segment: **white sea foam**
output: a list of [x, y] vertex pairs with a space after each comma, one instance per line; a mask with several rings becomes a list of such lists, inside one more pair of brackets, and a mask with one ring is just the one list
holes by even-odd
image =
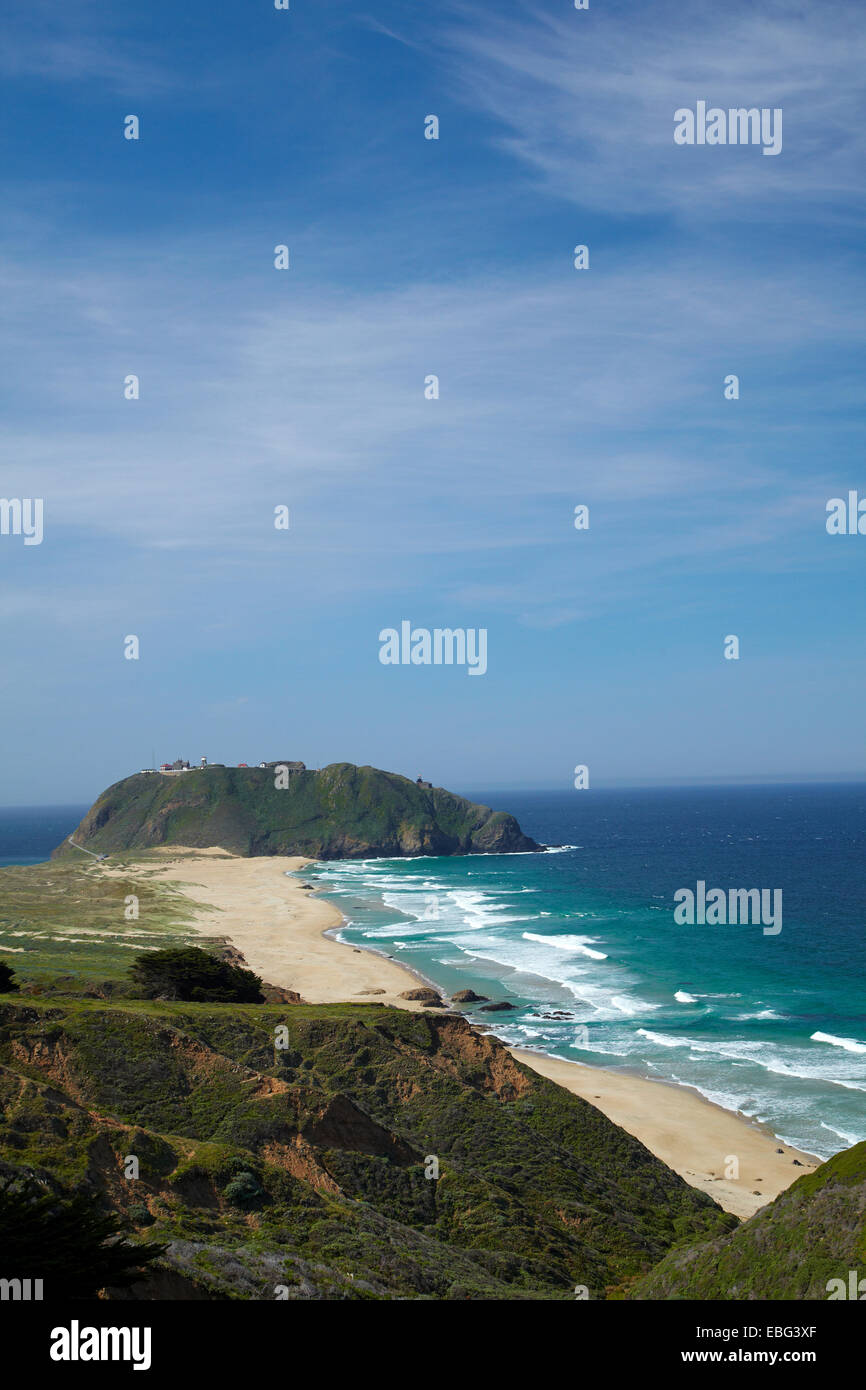
[[864, 1141], [864, 1136], [862, 1133], [853, 1133], [844, 1131], [822, 1121], [820, 1121], [821, 1127], [836, 1135], [845, 1142], [849, 1147]]
[[674, 998], [679, 1002], [689, 1004], [698, 1002], [697, 998], [693, 995], [683, 990], [677, 990], [674, 995]]
[[683, 1047], [690, 1047], [691, 1043], [686, 1039], [673, 1038], [667, 1035], [656, 1033], [640, 1027], [637, 1031], [639, 1035], [645, 1037], [650, 1041], [657, 1045], [670, 1048]]
[[504, 938], [492, 933], [474, 932], [463, 937], [455, 936], [452, 944], [465, 952], [467, 956], [518, 972], [528, 979], [551, 983], [565, 989], [575, 998], [592, 1009], [596, 1020], [638, 1015], [658, 1006], [639, 999], [633, 999], [625, 993], [631, 983], [621, 971], [609, 977], [605, 975], [605, 985], [600, 984], [586, 958], [573, 956], [553, 948], [541, 948], [537, 942], [527, 943], [521, 938]]
[[598, 939], [589, 936], [569, 935], [550, 936], [524, 931], [522, 934], [524, 939], [537, 942], [546, 946], [548, 945], [560, 950], [581, 954], [593, 960], [608, 960], [607, 954], [594, 949], [588, 944]]
[[825, 1043], [845, 1050], [854, 1053], [866, 1054], [866, 1044], [853, 1039], [843, 1038], [817, 1031], [811, 1035], [812, 1040]]
[[669, 1048], [686, 1048], [700, 1055], [709, 1055], [755, 1066], [776, 1075], [837, 1085], [849, 1090], [866, 1091], [866, 1087], [851, 1077], [837, 1073], [830, 1075], [818, 1067], [805, 1065], [805, 1054], [799, 1052], [792, 1056], [782, 1057], [765, 1042], [756, 1040], [751, 1042], [736, 1040], [713, 1043], [703, 1042], [690, 1038], [680, 1038], [639, 1028], [638, 1033], [657, 1045]]
[[429, 931], [435, 931], [437, 927], [431, 926], [426, 932], [424, 928], [413, 928], [412, 923], [401, 923], [363, 929], [365, 939], [386, 939], [394, 937], [417, 935], [426, 937]]
[[756, 1012], [748, 1012], [735, 1016], [736, 1021], [765, 1020], [771, 1020], [782, 1021], [785, 1016], [776, 1012], [771, 1008], [767, 1008]]
[[649, 1008], [655, 1008], [659, 1006], [649, 1004], [642, 1000], [620, 995], [611, 996], [611, 1002], [616, 1009], [627, 1016], [633, 1017], [643, 1013]]

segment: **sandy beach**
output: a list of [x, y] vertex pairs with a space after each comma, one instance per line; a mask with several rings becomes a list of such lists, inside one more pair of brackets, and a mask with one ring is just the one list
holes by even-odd
[[[784, 1144], [766, 1128], [713, 1104], [692, 1089], [584, 1065], [515, 1049], [513, 1055], [530, 1067], [590, 1102], [634, 1136], [690, 1184], [709, 1193], [724, 1209], [744, 1218], [753, 1214], [789, 1186], [798, 1177], [814, 1169], [820, 1160]], [[724, 1176], [734, 1156], [738, 1161], [738, 1179]]]
[[[298, 991], [308, 1003], [376, 1002], [414, 1009], [423, 1007], [400, 997], [425, 981], [384, 955], [338, 942], [326, 935], [344, 921], [337, 908], [303, 887], [303, 878], [285, 876], [302, 870], [311, 861], [298, 857], [244, 858], [213, 849], [189, 851], [166, 850], [135, 868], [144, 875], [166, 881], [190, 899], [194, 929], [209, 937], [224, 936], [242, 953], [249, 967], [271, 984]], [[693, 1090], [525, 1051], [513, 1051], [522, 1063], [584, 1098], [637, 1138], [689, 1183], [709, 1193], [723, 1208], [742, 1217], [750, 1216], [818, 1163], [817, 1159], [781, 1143], [769, 1130], [706, 1100]], [[734, 1156], [739, 1161], [738, 1178], [725, 1176]]]
[[[153, 859], [138, 867], [149, 876], [174, 885], [193, 901], [193, 927], [206, 936], [226, 936], [246, 960], [247, 966], [269, 983], [297, 991], [308, 1003], [379, 1002], [406, 1008], [422, 1007], [400, 998], [400, 994], [424, 984], [419, 977], [383, 956], [335, 941], [323, 933], [341, 926], [344, 919], [337, 908], [302, 887], [303, 879], [285, 877], [287, 873], [302, 870], [310, 861], [303, 858], [282, 856], [249, 858], [231, 855], [217, 848], [182, 852], [161, 851], [158, 865]], [[214, 910], [199, 911], [196, 903]]]

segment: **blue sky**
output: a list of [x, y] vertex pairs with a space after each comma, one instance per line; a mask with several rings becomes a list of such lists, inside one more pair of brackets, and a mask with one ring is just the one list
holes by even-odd
[[[2, 804], [79, 801], [155, 759], [364, 761], [457, 788], [570, 787], [575, 763], [588, 764], [592, 784], [690, 778], [851, 776], [866, 772], [862, 731], [865, 537], [827, 536], [826, 500], [866, 486], [863, 458], [863, 6], [616, 2], [433, 6], [297, 0], [283, 13], [262, 0], [67, 6], [11, 2], [0, 66], [6, 97], [0, 135], [4, 497], [44, 497], [44, 543], [0, 535]], [[697, 103], [783, 108], [783, 152], [674, 145], [674, 110]], [[381, 666], [378, 633], [407, 619], [417, 626], [488, 629], [488, 673], [474, 680], [461, 668]], [[572, 268], [575, 244], [590, 246], [590, 270]], [[575, 504], [590, 506], [590, 530], [573, 529]], [[740, 661], [722, 658], [727, 633], [741, 639]], [[290, 245], [291, 270], [272, 267], [278, 243]], [[140, 116], [140, 141], [122, 138], [128, 113]], [[739, 374], [740, 400], [723, 399], [726, 374]], [[424, 116], [439, 115], [440, 140], [424, 140]], [[127, 374], [140, 376], [141, 399], [123, 399]], [[290, 530], [273, 529], [276, 505], [290, 506]], [[140, 660], [124, 660], [125, 635], [140, 637]], [[424, 378], [439, 375], [440, 400], [424, 400]]]

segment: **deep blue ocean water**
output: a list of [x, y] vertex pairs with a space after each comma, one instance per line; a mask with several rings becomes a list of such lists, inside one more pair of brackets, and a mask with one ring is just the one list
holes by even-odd
[[[833, 785], [585, 791], [467, 795], [515, 814], [526, 832], [541, 842], [572, 846], [550, 854], [329, 863], [306, 870], [350, 920], [341, 939], [383, 950], [450, 992], [465, 987], [517, 1006], [512, 1014], [479, 1015], [503, 1040], [559, 1056], [689, 1084], [717, 1103], [761, 1120], [788, 1142], [824, 1157], [866, 1137], [866, 785]], [[782, 889], [782, 930], [766, 936], [760, 925], [676, 925], [673, 893], [700, 880], [712, 887]]]
[[[717, 1103], [760, 1119], [788, 1142], [824, 1157], [866, 1137], [866, 784], [793, 786], [466, 794], [517, 816], [524, 830], [540, 841], [572, 847], [545, 854], [335, 862], [304, 870], [348, 917], [341, 938], [387, 952], [450, 992], [465, 987], [517, 1006], [513, 1013], [477, 1016], [510, 1043], [568, 1058], [689, 1084]], [[673, 893], [702, 879], [709, 887], [783, 889], [782, 931], [766, 936], [760, 926], [676, 925]], [[39, 862], [80, 822], [85, 806], [0, 810], [0, 864]]]
[[48, 807], [0, 808], [0, 867], [7, 865], [23, 865], [42, 862], [48, 858], [64, 837], [72, 833], [88, 810], [89, 806], [54, 806]]

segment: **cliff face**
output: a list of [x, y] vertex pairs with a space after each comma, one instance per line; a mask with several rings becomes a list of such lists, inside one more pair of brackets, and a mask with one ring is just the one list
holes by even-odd
[[[65, 1191], [83, 1191], [129, 1220], [137, 1238], [169, 1244], [167, 1251], [132, 1297], [273, 1299], [275, 1286], [286, 1286], [292, 1299], [573, 1299], [580, 1284], [595, 1298], [646, 1269], [682, 1238], [705, 1239], [731, 1227], [732, 1219], [589, 1104], [518, 1064], [495, 1038], [475, 1033], [460, 1016], [424, 1016], [376, 1006], [209, 1005], [26, 997], [0, 1004], [0, 1172], [27, 1171]], [[138, 1177], [124, 1176], [129, 1154], [139, 1158]]]
[[[212, 767], [169, 778], [156, 774], [137, 774], [115, 784], [99, 797], [72, 836], [76, 843], [99, 854], [171, 844], [195, 848], [218, 847], [246, 856], [295, 854], [322, 859], [535, 851], [541, 847], [523, 833], [513, 816], [470, 802], [440, 788], [424, 789], [406, 778], [370, 767], [339, 763], [317, 771], [292, 772], [287, 788], [276, 788], [273, 769]], [[66, 841], [54, 851], [55, 857], [77, 853]]]
[[[673, 1252], [636, 1286], [632, 1296], [640, 1299], [747, 1300], [827, 1300], [832, 1293], [837, 1298], [866, 1298], [866, 1141], [838, 1154], [794, 1184], [727, 1237]], [[861, 1291], [855, 1291], [861, 1278], [865, 1279]]]

